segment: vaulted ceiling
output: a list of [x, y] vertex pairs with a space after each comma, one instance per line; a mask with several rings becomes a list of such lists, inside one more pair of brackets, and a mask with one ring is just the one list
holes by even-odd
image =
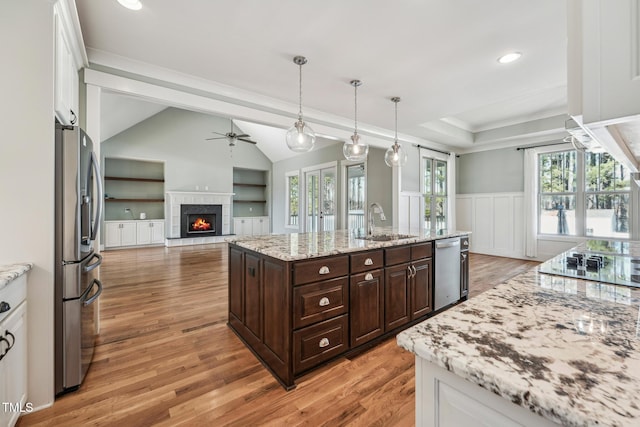
[[[395, 0], [332, 0], [314, 1], [284, 0], [142, 0], [142, 10], [132, 11], [121, 7], [116, 0], [75, 0], [91, 69], [118, 69], [130, 75], [145, 69], [162, 70], [200, 82], [211, 82], [223, 88], [226, 102], [246, 102], [247, 93], [251, 95], [251, 107], [287, 117], [292, 125], [298, 112], [298, 66], [291, 61], [295, 55], [305, 55], [309, 61], [303, 68], [303, 110], [310, 125], [339, 130], [333, 135], [325, 130], [324, 137], [342, 139], [354, 126], [354, 90], [348, 81], [359, 78], [364, 84], [358, 89], [358, 121], [360, 133], [383, 145], [394, 136], [394, 107], [389, 98], [399, 95], [398, 129], [404, 141], [465, 151], [540, 140], [562, 133], [566, 111], [566, 3], [559, 0]], [[164, 107], [110, 93], [103, 109], [103, 136], [117, 132]], [[263, 146], [268, 143], [284, 145], [274, 134], [284, 135], [282, 123], [254, 123], [246, 117], [232, 117], [246, 120], [247, 132]], [[499, 64], [496, 58], [510, 51], [522, 52], [521, 60], [508, 64]], [[282, 157], [274, 151], [272, 160]]]

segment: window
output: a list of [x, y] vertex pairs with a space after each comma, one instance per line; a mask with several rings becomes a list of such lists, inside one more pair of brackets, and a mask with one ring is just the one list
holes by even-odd
[[359, 163], [346, 166], [346, 197], [347, 219], [347, 226], [349, 230], [360, 229], [365, 229], [365, 223], [366, 183], [365, 167], [365, 163]]
[[443, 160], [423, 158], [424, 174], [423, 179], [424, 203], [424, 229], [439, 233], [446, 231], [447, 227], [447, 208], [448, 204], [447, 185], [447, 162]]
[[298, 172], [291, 172], [286, 174], [286, 189], [287, 193], [286, 206], [286, 227], [298, 228], [299, 220], [299, 176]]
[[538, 158], [539, 182], [539, 230], [540, 234], [573, 235], [625, 238], [630, 238], [630, 175], [628, 170], [607, 153], [579, 152], [568, 150], [566, 151], [540, 154]]
[[585, 204], [586, 210], [585, 221], [586, 229], [585, 235], [590, 236], [629, 238], [629, 216], [630, 178], [628, 170], [607, 153], [585, 153]]
[[576, 203], [576, 174], [577, 170], [576, 151], [567, 151], [543, 154], [539, 155], [539, 229], [542, 234], [576, 235], [576, 219], [575, 215]]

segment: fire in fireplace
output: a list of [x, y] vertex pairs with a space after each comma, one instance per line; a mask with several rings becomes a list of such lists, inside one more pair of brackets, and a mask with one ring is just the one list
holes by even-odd
[[181, 238], [190, 237], [203, 236], [222, 235], [222, 205], [189, 205], [183, 204], [181, 207]]
[[200, 217], [198, 217], [193, 223], [189, 224], [189, 231], [195, 231], [193, 232], [203, 231], [207, 231], [212, 230], [212, 223], [207, 219]]

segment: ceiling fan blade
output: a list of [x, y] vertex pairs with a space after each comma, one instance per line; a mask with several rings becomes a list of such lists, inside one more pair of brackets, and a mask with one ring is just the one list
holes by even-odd
[[223, 133], [215, 132], [217, 131], [213, 131], [211, 132], [219, 135], [225, 136], [228, 134]]
[[257, 142], [250, 140], [242, 138], [238, 138], [240, 137], [236, 138], [241, 141], [253, 144], [257, 144]]
[[247, 138], [251, 136], [247, 134], [239, 134], [241, 135], [236, 135], [237, 138]]
[[223, 136], [223, 137], [208, 138], [204, 140], [213, 140], [224, 139], [228, 139], [228, 138]]

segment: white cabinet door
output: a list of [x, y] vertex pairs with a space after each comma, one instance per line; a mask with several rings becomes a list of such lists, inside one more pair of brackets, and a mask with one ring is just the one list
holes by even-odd
[[140, 245], [149, 244], [151, 243], [151, 222], [138, 222], [136, 225], [137, 236], [136, 239], [136, 244]]
[[0, 377], [6, 379], [0, 387], [0, 398], [3, 403], [4, 407], [0, 414], [0, 425], [14, 426], [26, 402], [27, 382], [27, 337], [26, 302], [22, 302], [0, 325], [0, 333], [5, 340], [0, 342], [0, 350], [5, 354], [0, 363]]
[[244, 217], [246, 218], [234, 218], [234, 230], [235, 234], [239, 236], [252, 235], [253, 233], [253, 225], [252, 218]]
[[163, 243], [165, 238], [164, 233], [164, 220], [160, 221], [154, 221], [150, 222], [151, 230], [151, 244]]
[[61, 123], [69, 125], [78, 123], [77, 113], [78, 111], [78, 77], [74, 62], [70, 44], [67, 38], [62, 20], [59, 13], [55, 13], [55, 63], [54, 86], [54, 108], [56, 115]]
[[114, 247], [121, 246], [121, 234], [120, 227], [121, 223], [115, 222], [105, 222], [105, 247]]
[[136, 223], [132, 222], [123, 222], [121, 229], [121, 246], [129, 246], [137, 244], [137, 228]]
[[260, 235], [269, 234], [269, 217], [256, 217], [252, 219], [252, 235]]
[[137, 244], [137, 228], [136, 223], [132, 221], [129, 222], [105, 221], [105, 247], [131, 246]]
[[640, 114], [640, 68], [638, 64], [640, 53], [640, 12], [637, 0], [594, 0], [590, 1], [572, 0], [568, 3], [568, 34], [569, 114], [573, 116], [582, 115], [585, 124]]

